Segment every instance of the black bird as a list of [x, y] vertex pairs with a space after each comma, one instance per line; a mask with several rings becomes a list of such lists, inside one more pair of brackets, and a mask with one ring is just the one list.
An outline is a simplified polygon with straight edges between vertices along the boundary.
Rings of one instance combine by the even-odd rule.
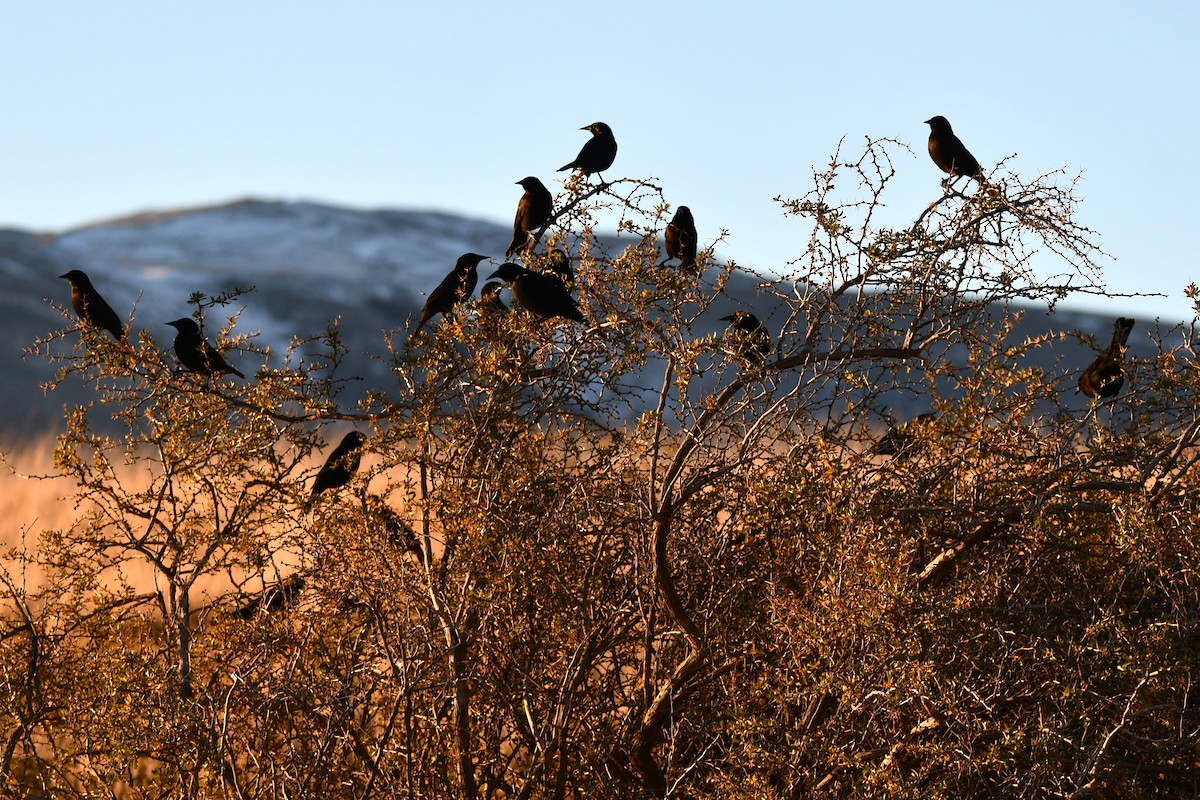
[[369, 495], [364, 499], [365, 511], [370, 521], [380, 527], [388, 544], [394, 547], [401, 548], [415, 556], [423, 565], [425, 561], [425, 553], [418, 535], [406, 521], [381, 498], [375, 495]]
[[575, 275], [570, 262], [569, 256], [562, 249], [556, 248], [546, 254], [544, 262], [545, 270], [558, 277], [569, 290], [574, 287]]
[[415, 337], [436, 314], [448, 314], [457, 306], [471, 297], [478, 282], [477, 265], [489, 257], [467, 252], [458, 259], [454, 268], [429, 295], [422, 309], [420, 322], [409, 338]]
[[1124, 383], [1124, 354], [1128, 338], [1135, 324], [1135, 319], [1120, 317], [1114, 323], [1112, 340], [1108, 348], [1095, 357], [1082, 374], [1078, 383], [1078, 390], [1091, 399], [1105, 399], [1113, 397], [1119, 392]]
[[730, 323], [724, 335], [723, 339], [727, 346], [727, 351], [737, 358], [750, 364], [759, 365], [765, 361], [771, 348], [771, 338], [764, 325], [753, 313], [744, 310], [740, 310], [720, 319]]
[[680, 206], [665, 230], [665, 245], [668, 259], [676, 258], [680, 260], [680, 267], [695, 266], [697, 254], [697, 232], [692, 214], [687, 206]]
[[592, 132], [592, 138], [584, 144], [575, 160], [561, 167], [558, 172], [577, 169], [585, 175], [602, 172], [607, 169], [613, 164], [617, 151], [617, 144], [611, 130], [608, 125], [602, 122], [595, 122], [580, 129]]
[[928, 152], [934, 163], [944, 172], [954, 177], [966, 176], [976, 179], [981, 185], [985, 183], [979, 163], [953, 132], [950, 124], [944, 116], [935, 116], [925, 121], [931, 128], [928, 143]]
[[553, 210], [553, 198], [550, 192], [538, 178], [530, 176], [516, 182], [526, 190], [520, 199], [514, 222], [514, 229], [512, 241], [505, 253], [506, 258], [525, 253], [534, 247], [532, 233], [550, 220]]
[[504, 262], [489, 278], [497, 278], [510, 284], [515, 301], [536, 316], [544, 320], [556, 317], [562, 317], [581, 323], [586, 321], [573, 298], [563, 282], [553, 275], [534, 272], [518, 264], [511, 262]]
[[903, 424], [893, 426], [874, 444], [873, 451], [878, 454], [897, 457], [903, 460], [916, 455], [919, 448], [920, 441], [918, 435], [932, 425], [936, 418], [934, 413], [923, 413], [912, 420]]
[[510, 310], [500, 297], [500, 293], [503, 288], [503, 284], [498, 281], [490, 281], [483, 286], [480, 292], [480, 306], [484, 313], [492, 313], [507, 314]]
[[109, 331], [117, 341], [126, 342], [126, 334], [120, 318], [94, 287], [85, 272], [76, 269], [59, 276], [70, 281], [72, 292], [72, 305], [77, 315], [85, 324]]
[[296, 574], [269, 586], [265, 586], [261, 591], [254, 594], [235, 611], [234, 615], [245, 620], [251, 619], [260, 612], [269, 613], [282, 610], [293, 604], [306, 585], [306, 580], [303, 576]]
[[180, 362], [188, 371], [202, 375], [218, 377], [226, 373], [232, 373], [244, 379], [245, 375], [226, 361], [220, 353], [205, 341], [195, 320], [188, 318], [182, 318], [177, 320], [165, 323], [177, 329], [177, 334], [174, 340], [174, 350]]
[[320, 494], [330, 489], [339, 488], [347, 484], [358, 470], [361, 460], [361, 449], [364, 439], [363, 434], [358, 431], [350, 431], [343, 438], [327, 459], [314, 480], [310, 495], [304, 506], [306, 511]]

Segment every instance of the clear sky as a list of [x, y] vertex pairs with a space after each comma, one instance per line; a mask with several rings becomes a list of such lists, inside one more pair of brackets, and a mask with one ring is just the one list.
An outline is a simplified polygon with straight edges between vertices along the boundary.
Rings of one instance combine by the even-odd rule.
[[1033, 2], [977, 3], [625, 2], [310, 2], [306, 0], [57, 0], [6, 4], [0, 15], [3, 121], [0, 125], [0, 225], [51, 231], [140, 210], [218, 202], [245, 196], [311, 200], [356, 206], [447, 210], [510, 225], [524, 175], [538, 175], [549, 187], [589, 135], [578, 128], [599, 119], [611, 124], [621, 148], [610, 176], [655, 177], [671, 203], [691, 206], [703, 241], [730, 230], [723, 254], [769, 272], [799, 254], [806, 228], [782, 216], [772, 197], [802, 195], [843, 136], [852, 147], [868, 135], [898, 137], [915, 151], [900, 160], [894, 207], [913, 203], [913, 216], [939, 192], [940, 174], [924, 153], [928, 116], [945, 115], [986, 169], [1012, 154], [1016, 171], [1029, 176], [1062, 166], [1083, 174], [1080, 220], [1101, 235], [1109, 287], [1118, 292], [1163, 292], [1168, 298], [1123, 301], [1119, 310], [1179, 320], [1190, 315], [1181, 289], [1199, 276], [1193, 257], [1196, 215], [1200, 3]]

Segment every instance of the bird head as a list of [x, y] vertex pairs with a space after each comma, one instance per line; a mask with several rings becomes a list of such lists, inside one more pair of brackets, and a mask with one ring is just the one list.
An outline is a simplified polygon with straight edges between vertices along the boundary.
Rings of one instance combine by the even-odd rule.
[[951, 126], [947, 119], [943, 116], [938, 115], [926, 120], [925, 123], [930, 125], [933, 131], [942, 132], [951, 132]]
[[674, 216], [673, 221], [685, 222], [690, 222], [693, 220], [692, 213], [688, 206], [679, 206]]
[[589, 131], [594, 135], [599, 135], [606, 134], [611, 135], [611, 128], [605, 123], [597, 121], [580, 129]]
[[525, 267], [513, 262], [506, 262], [501, 264], [493, 274], [488, 279], [498, 279], [505, 282], [512, 282], [526, 272]]
[[763, 326], [761, 322], [753, 313], [743, 310], [739, 310], [730, 315], [719, 319], [730, 323], [730, 327], [749, 332], [760, 330]]
[[170, 326], [175, 327], [179, 333], [190, 333], [199, 334], [200, 330], [198, 324], [192, 318], [182, 318], [165, 323]]
[[528, 176], [515, 183], [521, 186], [525, 189], [529, 190], [541, 185], [541, 181], [537, 178], [532, 176]]
[[491, 299], [497, 297], [503, 288], [503, 284], [498, 281], [491, 281], [484, 285], [480, 292], [481, 299]]
[[485, 260], [489, 260], [490, 257], [473, 253], [466, 253], [459, 258], [456, 266], [459, 269], [473, 269], [477, 267], [479, 263]]
[[90, 281], [87, 275], [82, 270], [74, 269], [58, 277], [66, 279], [73, 285], [86, 286], [90, 285]]
[[366, 437], [360, 431], [352, 430], [346, 434], [342, 441], [341, 445], [348, 447], [360, 447], [363, 443]]

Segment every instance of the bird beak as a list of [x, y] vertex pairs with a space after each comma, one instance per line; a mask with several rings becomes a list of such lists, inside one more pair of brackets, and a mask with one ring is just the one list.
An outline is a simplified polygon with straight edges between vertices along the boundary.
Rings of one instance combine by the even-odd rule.
[[590, 124], [589, 126], [584, 126], [579, 129], [581, 130], [590, 130], [591, 128]]
[[931, 124], [932, 122], [932, 118], [924, 121], [924, 124]]

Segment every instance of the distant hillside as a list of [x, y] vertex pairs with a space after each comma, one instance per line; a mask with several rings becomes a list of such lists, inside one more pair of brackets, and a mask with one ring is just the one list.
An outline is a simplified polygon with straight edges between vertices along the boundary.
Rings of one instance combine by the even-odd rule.
[[[342, 333], [353, 354], [347, 366], [369, 383], [388, 380], [385, 368], [368, 354], [384, 353], [383, 331], [405, 328], [425, 297], [464, 251], [492, 255], [498, 265], [512, 232], [509, 227], [440, 213], [392, 210], [360, 211], [314, 203], [242, 200], [219, 206], [138, 214], [90, 225], [53, 236], [14, 230], [0, 231], [0, 273], [6, 285], [0, 300], [0, 323], [4, 331], [0, 360], [6, 377], [0, 385], [0, 436], [35, 432], [57, 424], [64, 406], [87, 398], [88, 389], [76, 385], [47, 397], [36, 386], [52, 374], [48, 366], [37, 359], [21, 360], [20, 353], [36, 337], [64, 326], [64, 320], [45, 300], [69, 307], [69, 286], [58, 276], [74, 267], [86, 271], [120, 315], [128, 316], [136, 305], [132, 324], [168, 346], [174, 332], [164, 322], [189, 314], [186, 298], [196, 290], [211, 295], [243, 285], [256, 288], [240, 305], [239, 331], [259, 331], [261, 342], [280, 352], [293, 336], [318, 334], [330, 320], [340, 317]], [[1022, 325], [1022, 335], [1075, 328], [1106, 338], [1112, 318], [1064, 311], [1048, 317], [1042, 309], [1031, 309]], [[711, 330], [724, 326], [716, 320], [740, 304], [751, 305], [765, 318], [771, 317], [749, 276], [739, 276], [726, 287], [728, 298], [712, 308]], [[898, 398], [898, 416], [912, 416], [924, 409], [906, 408]], [[1145, 335], [1134, 334], [1134, 351], [1146, 345]], [[1071, 358], [1086, 363], [1091, 354], [1083, 352]]]

